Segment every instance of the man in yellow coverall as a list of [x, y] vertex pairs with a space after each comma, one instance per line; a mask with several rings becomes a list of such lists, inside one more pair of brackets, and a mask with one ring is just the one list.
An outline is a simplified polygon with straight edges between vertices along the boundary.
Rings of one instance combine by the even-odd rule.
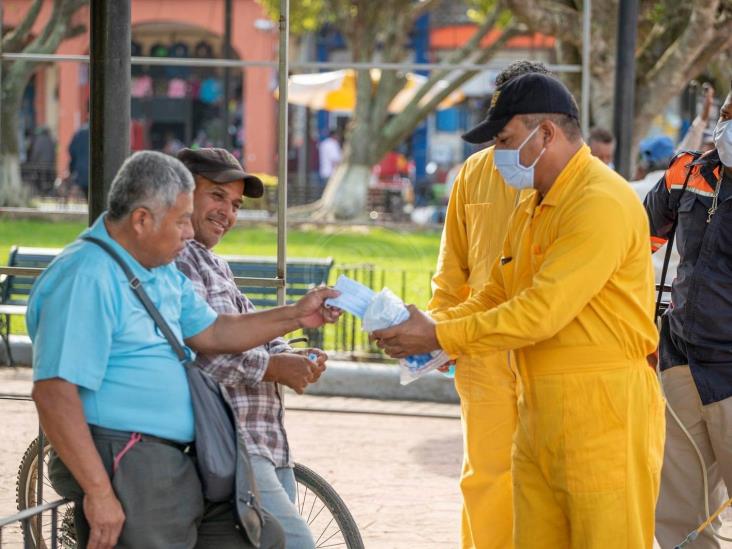
[[654, 374], [645, 359], [656, 347], [658, 338], [653, 319], [653, 270], [647, 248], [648, 220], [633, 191], [625, 181], [592, 155], [581, 139], [576, 103], [564, 85], [548, 75], [526, 74], [507, 81], [494, 95], [488, 118], [467, 137], [487, 141], [495, 138], [494, 163], [509, 186], [535, 189], [513, 212], [500, 259], [494, 263], [488, 284], [467, 301], [431, 318], [410, 306], [410, 319], [401, 325], [372, 333], [393, 358], [441, 349], [454, 356], [514, 350], [522, 388], [518, 404], [518, 422], [512, 453], [514, 512], [514, 544], [517, 549], [551, 547], [593, 549], [612, 547], [639, 549], [653, 547], [654, 509], [658, 493], [664, 434], [664, 404]]
[[[510, 366], [509, 353], [501, 352], [459, 357], [455, 373], [455, 386], [460, 397], [463, 432], [463, 465], [460, 483], [463, 499], [461, 527], [461, 549], [509, 549], [512, 545], [513, 515], [512, 511], [511, 446], [516, 424], [517, 385], [515, 372]], [[433, 296], [428, 305], [429, 311], [434, 314], [459, 304], [482, 289], [489, 277], [491, 266], [500, 255], [510, 215], [518, 202], [520, 192], [505, 183], [493, 164], [493, 146], [471, 155], [460, 170], [451, 191], [435, 275], [432, 281]], [[496, 79], [496, 88], [515, 76], [531, 72], [548, 74], [544, 64], [518, 60], [499, 73]]]

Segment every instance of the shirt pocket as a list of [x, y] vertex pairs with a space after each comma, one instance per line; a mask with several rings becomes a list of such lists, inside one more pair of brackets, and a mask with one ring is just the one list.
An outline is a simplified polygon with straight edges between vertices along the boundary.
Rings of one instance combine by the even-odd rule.
[[705, 222], [707, 218], [707, 212], [712, 203], [711, 198], [698, 196], [688, 190], [681, 197], [677, 208], [678, 222], [677, 233], [675, 237], [677, 250], [682, 257], [694, 258], [698, 256], [707, 226]]
[[500, 251], [501, 244], [504, 228], [495, 227], [492, 222], [493, 203], [479, 203], [465, 205], [466, 223], [466, 231], [468, 243], [468, 263], [470, 274], [468, 282], [473, 289], [480, 290], [488, 279], [492, 265]]

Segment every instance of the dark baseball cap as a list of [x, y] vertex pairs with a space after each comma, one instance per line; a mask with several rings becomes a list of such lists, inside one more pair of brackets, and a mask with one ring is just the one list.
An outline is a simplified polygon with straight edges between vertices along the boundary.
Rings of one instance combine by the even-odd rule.
[[262, 197], [264, 190], [263, 182], [257, 177], [244, 171], [239, 162], [231, 153], [224, 149], [218, 148], [209, 148], [193, 149], [185, 148], [178, 152], [177, 157], [193, 174], [199, 175], [216, 183], [227, 183], [239, 180], [244, 180], [244, 196], [256, 198]]
[[484, 143], [493, 140], [514, 115], [527, 114], [565, 114], [579, 121], [579, 115], [577, 105], [572, 95], [563, 83], [557, 79], [549, 75], [537, 73], [527, 73], [510, 79], [494, 92], [487, 118], [482, 122], [462, 136], [465, 141], [475, 144]]

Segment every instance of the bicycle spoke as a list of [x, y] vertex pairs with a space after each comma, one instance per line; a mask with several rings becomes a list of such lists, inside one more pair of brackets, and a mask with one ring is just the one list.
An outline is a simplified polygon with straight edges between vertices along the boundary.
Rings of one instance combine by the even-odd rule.
[[308, 525], [312, 525], [315, 521], [317, 518], [326, 507], [326, 506], [327, 505], [323, 504], [315, 515], [315, 516], [312, 517], [312, 520], [308, 520]]
[[[340, 529], [338, 529], [338, 530], [328, 537], [328, 538], [324, 539], [322, 543], [326, 543], [330, 541], [333, 537], [340, 533], [342, 533]], [[323, 545], [321, 544], [317, 546], [318, 548], [336, 546], [343, 544], [346, 544], [345, 539], [343, 542], [335, 544]]]
[[[316, 545], [317, 545], [334, 520], [334, 516], [333, 518], [332, 516], [330, 520], [316, 541]], [[340, 532], [340, 528], [336, 533], [333, 534], [329, 537], [322, 541], [326, 542], [339, 532]]]
[[305, 489], [305, 493], [304, 493], [301, 506], [299, 510], [299, 514], [302, 516], [305, 505], [307, 498], [308, 488], [306, 485]]
[[312, 515], [313, 510], [317, 500], [319, 499], [316, 497], [314, 497], [312, 502], [310, 510], [307, 518], [306, 521], [309, 525], [310, 521], [310, 518]]

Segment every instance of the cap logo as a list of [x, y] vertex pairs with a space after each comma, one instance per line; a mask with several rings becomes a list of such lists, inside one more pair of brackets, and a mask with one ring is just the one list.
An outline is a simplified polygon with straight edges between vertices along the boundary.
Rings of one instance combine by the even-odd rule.
[[501, 93], [501, 91], [495, 91], [491, 99], [490, 108], [491, 109], [493, 109], [497, 103], [499, 97]]

